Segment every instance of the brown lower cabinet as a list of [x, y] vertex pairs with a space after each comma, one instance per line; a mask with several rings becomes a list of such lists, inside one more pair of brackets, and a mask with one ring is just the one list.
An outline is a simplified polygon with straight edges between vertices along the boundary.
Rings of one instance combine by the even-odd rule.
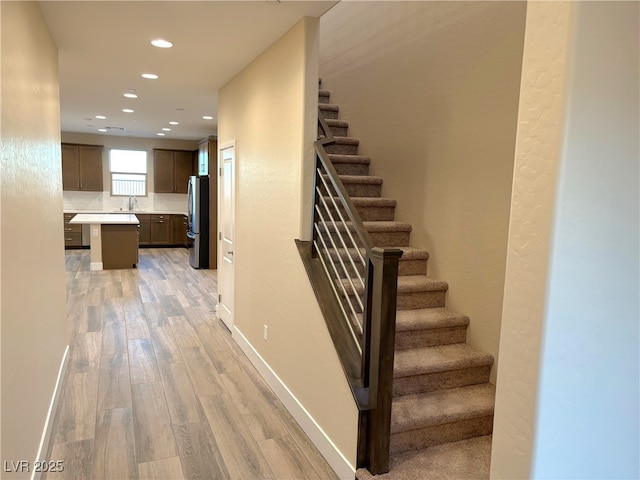
[[139, 246], [187, 246], [186, 227], [186, 216], [173, 214], [136, 214], [140, 222], [139, 229]]
[[176, 245], [187, 246], [188, 239], [186, 234], [187, 232], [187, 217], [183, 215], [171, 215], [172, 243]]
[[82, 225], [69, 224], [69, 221], [76, 215], [73, 213], [63, 213], [64, 223], [64, 236], [65, 248], [82, 247]]
[[102, 256], [103, 266], [104, 270], [113, 269], [133, 268], [138, 262], [138, 233], [135, 225], [102, 224], [101, 228], [102, 244]]

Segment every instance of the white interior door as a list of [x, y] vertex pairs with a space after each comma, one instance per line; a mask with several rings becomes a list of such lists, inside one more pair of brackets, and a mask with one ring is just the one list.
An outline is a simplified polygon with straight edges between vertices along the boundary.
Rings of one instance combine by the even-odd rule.
[[218, 277], [218, 316], [231, 331], [233, 324], [234, 307], [235, 249], [234, 241], [235, 233], [235, 144], [220, 145], [219, 156], [218, 187], [219, 197], [219, 219], [220, 231], [218, 237], [219, 246]]

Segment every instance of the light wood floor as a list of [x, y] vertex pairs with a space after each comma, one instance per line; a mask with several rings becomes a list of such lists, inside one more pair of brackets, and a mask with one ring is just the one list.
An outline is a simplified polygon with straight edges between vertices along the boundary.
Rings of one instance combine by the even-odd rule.
[[62, 473], [48, 474], [48, 479], [96, 479], [113, 480], [136, 479], [272, 479], [277, 480], [336, 479], [334, 473], [231, 338], [230, 333], [214, 314], [217, 285], [215, 271], [190, 269], [186, 249], [141, 249], [138, 269], [89, 272], [90, 259], [88, 250], [66, 251], [67, 308], [71, 329], [71, 353], [69, 371], [49, 448], [50, 460], [63, 460], [65, 469]]

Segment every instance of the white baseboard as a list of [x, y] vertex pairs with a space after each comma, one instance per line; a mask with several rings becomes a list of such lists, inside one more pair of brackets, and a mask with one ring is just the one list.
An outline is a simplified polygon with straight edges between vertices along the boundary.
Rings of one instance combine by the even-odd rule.
[[[67, 345], [64, 352], [60, 366], [57, 378], [52, 395], [51, 400], [47, 414], [41, 439], [36, 458], [36, 461], [42, 461], [42, 450], [48, 445], [53, 426], [51, 423], [52, 419], [52, 414], [59, 401], [61, 401], [60, 393], [61, 382], [63, 381], [69, 362], [69, 353], [70, 347]], [[36, 478], [35, 468], [31, 476], [31, 480]], [[42, 473], [38, 473], [38, 477], [39, 479]]]
[[91, 262], [90, 265], [90, 270], [92, 271], [96, 271], [103, 270], [103, 262]]
[[240, 347], [251, 362], [269, 385], [316, 447], [339, 477], [343, 480], [353, 480], [355, 476], [355, 468], [341, 452], [294, 395], [254, 348], [238, 328], [234, 326], [232, 333], [232, 337]]

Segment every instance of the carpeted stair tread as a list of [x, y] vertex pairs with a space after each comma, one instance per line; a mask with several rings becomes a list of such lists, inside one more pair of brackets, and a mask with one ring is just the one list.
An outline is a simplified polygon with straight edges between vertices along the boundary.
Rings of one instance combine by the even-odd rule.
[[339, 112], [339, 106], [336, 104], [321, 103], [323, 104], [319, 104], [319, 106], [320, 110], [336, 112]]
[[360, 175], [339, 175], [339, 179], [340, 178], [344, 184], [370, 184], [381, 185], [383, 182], [383, 178], [379, 177], [367, 175], [368, 176]]
[[330, 91], [324, 89], [320, 89], [319, 92], [319, 102], [322, 103], [328, 103], [328, 101], [330, 97]]
[[396, 200], [384, 197], [351, 197], [352, 204], [357, 207], [373, 206], [380, 207], [394, 207], [398, 205]]
[[486, 435], [418, 450], [392, 455], [390, 459], [390, 471], [386, 474], [374, 476], [365, 469], [357, 469], [356, 474], [356, 479], [361, 480], [459, 480], [464, 479], [489, 480], [492, 435]]
[[395, 354], [394, 367], [394, 378], [397, 378], [463, 369], [472, 367], [492, 365], [494, 360], [492, 355], [465, 343], [454, 344], [398, 350]]
[[[353, 137], [341, 136], [334, 136], [334, 144], [339, 145], [349, 145], [358, 146], [359, 144], [359, 139]], [[323, 135], [319, 135], [317, 139], [322, 139], [326, 137]], [[327, 146], [324, 147], [327, 148]]]
[[398, 277], [398, 293], [419, 292], [423, 291], [444, 290], [448, 290], [448, 285], [446, 282], [434, 279], [425, 275], [410, 275]]
[[393, 401], [391, 420], [391, 433], [405, 432], [425, 427], [456, 422], [478, 417], [485, 417], [493, 414], [494, 410], [495, 388], [491, 383], [481, 384], [397, 397]]
[[[412, 247], [394, 247], [403, 251], [400, 261], [424, 260], [425, 261], [429, 259], [429, 252]], [[336, 251], [340, 254], [340, 258], [347, 259], [350, 257], [355, 259], [360, 260], [358, 253], [355, 248], [349, 248], [345, 250], [344, 248], [339, 248], [335, 250], [332, 249], [329, 253], [332, 258], [336, 258]], [[466, 318], [466, 323], [458, 323], [452, 322], [449, 326], [468, 325], [470, 320], [466, 317], [463, 318]], [[412, 324], [408, 323], [407, 324], [404, 329], [407, 330], [416, 330], [420, 328], [431, 328], [418, 326], [412, 329], [408, 326]], [[360, 248], [360, 253], [364, 259], [367, 252], [364, 248]], [[444, 310], [446, 309], [432, 308], [428, 308], [424, 310]], [[412, 314], [406, 319], [410, 322], [414, 315]], [[453, 312], [449, 311], [450, 316], [457, 316]], [[416, 323], [416, 325], [420, 325], [423, 323]], [[424, 324], [425, 320], [422, 321]], [[430, 318], [427, 314], [426, 316]]]
[[[428, 260], [429, 256], [429, 252], [413, 247], [408, 247], [393, 247], [399, 249], [403, 251], [403, 255], [400, 259], [400, 261], [411, 259], [412, 260]], [[348, 251], [350, 255], [355, 256], [357, 255], [355, 248], [349, 248]], [[340, 253], [344, 258], [347, 254], [344, 248], [337, 249]], [[366, 253], [366, 249], [362, 248], [360, 250], [364, 258]], [[428, 309], [431, 310], [441, 310], [439, 309]], [[454, 312], [449, 312], [452, 314]], [[468, 325], [468, 318], [467, 323]]]
[[370, 157], [361, 155], [337, 154], [328, 153], [328, 158], [334, 163], [351, 163], [370, 164]]
[[398, 310], [396, 318], [396, 331], [409, 331], [464, 326], [468, 326], [470, 322], [469, 318], [447, 309], [448, 308], [424, 308], [426, 309]]
[[349, 124], [348, 122], [344, 120], [334, 119], [327, 119], [325, 120], [327, 124], [327, 125], [331, 127], [346, 128], [350, 125]]
[[365, 221], [363, 223], [368, 232], [410, 232], [412, 229], [412, 225], [404, 222], [390, 221]]
[[[410, 224], [402, 222], [390, 221], [364, 221], [363, 224], [365, 228], [368, 232], [410, 232], [412, 228]], [[344, 232], [348, 227], [351, 232], [355, 231], [355, 226], [353, 226], [352, 222], [348, 221], [348, 222], [337, 224], [339, 231]], [[334, 232], [336, 229], [332, 223], [328, 223], [326, 227], [329, 232]], [[391, 247], [394, 248], [407, 248], [405, 247]]]

